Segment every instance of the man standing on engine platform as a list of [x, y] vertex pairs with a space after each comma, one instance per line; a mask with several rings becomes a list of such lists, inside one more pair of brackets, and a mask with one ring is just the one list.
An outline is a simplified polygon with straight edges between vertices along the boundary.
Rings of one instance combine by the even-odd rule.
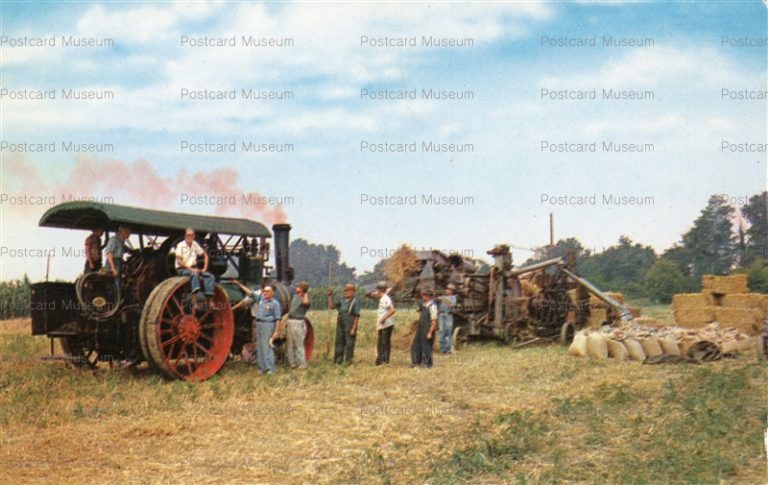
[[130, 228], [126, 226], [120, 226], [116, 234], [110, 237], [104, 249], [105, 258], [107, 263], [107, 268], [114, 278], [118, 289], [122, 288], [120, 276], [120, 272], [122, 261], [131, 232]]
[[424, 289], [421, 293], [422, 303], [420, 309], [420, 316], [412, 344], [411, 351], [411, 367], [413, 368], [419, 365], [425, 368], [431, 368], [433, 363], [432, 358], [434, 338], [434, 334], [438, 323], [438, 310], [436, 302], [433, 299], [434, 294], [432, 290]]
[[85, 239], [85, 249], [86, 261], [84, 269], [84, 273], [90, 273], [98, 271], [102, 268], [101, 241], [101, 238], [103, 234], [103, 229], [99, 228], [93, 230], [91, 234]]
[[343, 289], [343, 296], [336, 303], [332, 302], [332, 290], [328, 289], [328, 305], [329, 309], [337, 309], [338, 313], [336, 331], [334, 355], [334, 364], [352, 364], [358, 325], [360, 316], [360, 302], [355, 295], [355, 285], [347, 283]]
[[287, 357], [289, 365], [293, 368], [298, 368], [303, 370], [307, 368], [304, 343], [306, 335], [306, 324], [305, 320], [306, 314], [310, 306], [310, 302], [307, 292], [309, 287], [308, 283], [302, 281], [298, 283], [295, 289], [295, 295], [292, 297], [287, 318]]

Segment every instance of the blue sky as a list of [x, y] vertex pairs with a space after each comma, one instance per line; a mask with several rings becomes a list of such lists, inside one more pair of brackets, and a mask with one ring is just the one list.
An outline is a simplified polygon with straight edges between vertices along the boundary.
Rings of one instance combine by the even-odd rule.
[[[294, 199], [285, 209], [295, 237], [337, 245], [347, 263], [366, 271], [377, 261], [363, 253], [397, 248], [400, 244], [470, 251], [479, 256], [499, 241], [530, 248], [548, 242], [548, 213], [554, 210], [557, 237], [577, 237], [589, 248], [607, 248], [623, 234], [663, 250], [679, 239], [712, 193], [745, 197], [766, 188], [766, 153], [723, 153], [721, 141], [766, 143], [766, 100], [721, 100], [721, 89], [766, 91], [766, 5], [758, 0], [746, 2], [617, 2], [609, 4], [549, 2], [423, 4], [135, 2], [2, 2], [1, 35], [12, 39], [67, 36], [114, 39], [109, 48], [17, 47], [0, 45], [1, 87], [9, 90], [70, 88], [114, 91], [116, 99], [106, 102], [21, 101], [1, 98], [0, 138], [10, 143], [63, 141], [114, 144], [111, 153], [86, 155], [97, 166], [116, 160], [132, 165], [144, 159], [158, 175], [172, 181], [185, 174], [223, 169], [236, 170], [235, 189]], [[130, 182], [119, 187], [96, 184], [86, 189], [69, 181], [77, 158], [71, 153], [14, 153], [3, 151], [1, 193], [56, 192], [76, 186], [79, 196], [112, 196], [116, 203], [151, 206]], [[3, 248], [79, 246], [84, 234], [35, 227], [44, 207], [23, 207], [1, 203]], [[646, 102], [542, 101], [540, 89], [653, 90], [655, 99]], [[229, 142], [235, 140], [294, 144], [291, 154], [183, 154], [179, 142]], [[245, 89], [291, 90], [295, 99], [280, 101], [193, 101], [180, 99], [181, 89]], [[374, 154], [361, 152], [360, 143], [431, 141], [474, 145], [472, 154]], [[654, 144], [651, 154], [553, 154], [540, 151], [541, 141], [557, 143], [620, 142]], [[179, 40], [183, 37], [288, 36], [295, 42], [291, 48], [250, 48], [184, 47]], [[461, 101], [360, 100], [362, 90], [440, 89], [473, 91], [474, 99]], [[473, 48], [360, 47], [361, 37], [437, 36], [474, 39]], [[361, 194], [472, 197], [471, 206], [372, 207], [360, 203]], [[653, 204], [641, 206], [552, 206], [541, 203], [541, 196], [608, 195], [653, 197]], [[614, 48], [542, 47], [541, 37], [578, 37], [652, 38], [654, 46]], [[39, 257], [5, 257], [0, 277], [41, 276], [46, 263]], [[81, 266], [80, 260], [56, 256], [54, 276], [71, 279]], [[723, 45], [723, 36], [764, 41], [760, 48]], [[213, 214], [213, 206], [191, 207], [179, 203], [154, 207]], [[40, 179], [31, 185], [20, 179], [18, 167], [34, 167]], [[517, 250], [515, 260], [521, 263], [530, 253]]]

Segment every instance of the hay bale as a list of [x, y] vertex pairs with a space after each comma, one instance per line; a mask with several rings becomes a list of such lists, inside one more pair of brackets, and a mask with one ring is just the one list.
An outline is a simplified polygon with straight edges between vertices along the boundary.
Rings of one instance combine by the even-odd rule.
[[655, 357], [663, 354], [661, 347], [657, 338], [652, 336], [648, 337], [642, 338], [639, 340], [646, 357]]
[[695, 328], [707, 325], [715, 319], [715, 311], [716, 307], [709, 306], [698, 308], [680, 308], [673, 311], [676, 325], [688, 328]]
[[587, 338], [587, 350], [589, 357], [600, 360], [607, 360], [608, 356], [608, 348], [605, 336], [599, 333], [590, 333]]
[[588, 356], [588, 342], [587, 335], [583, 332], [576, 333], [572, 342], [566, 354], [570, 356], [584, 357]]
[[713, 296], [708, 293], [693, 293], [689, 294], [677, 294], [672, 296], [672, 307], [674, 311], [689, 309], [697, 309], [713, 305]]
[[628, 353], [627, 349], [622, 342], [614, 339], [607, 339], [606, 341], [608, 352], [609, 357], [613, 358], [620, 361], [628, 360]]
[[738, 293], [736, 294], [728, 294], [723, 297], [723, 307], [728, 308], [746, 308], [755, 309], [759, 311], [762, 318], [764, 318], [768, 312], [766, 295], [754, 293]]
[[383, 266], [382, 271], [387, 280], [397, 287], [401, 285], [407, 278], [420, 269], [421, 264], [415, 252], [408, 245], [403, 245], [394, 252], [390, 258], [386, 260]]
[[646, 357], [641, 344], [636, 340], [631, 338], [624, 340], [624, 345], [627, 351], [629, 359], [632, 360], [643, 362]]
[[762, 313], [759, 309], [751, 308], [740, 308], [718, 307], [715, 313], [715, 320], [719, 323], [721, 327], [727, 327], [739, 329], [751, 335], [755, 335], [759, 333], [761, 329], [763, 317]]
[[747, 278], [746, 274], [735, 274], [727, 276], [707, 275], [702, 275], [702, 292], [723, 294], [748, 293]]
[[663, 338], [658, 340], [660, 346], [664, 354], [667, 354], [679, 356], [682, 355], [676, 340], [670, 337], [666, 337], [668, 338]]

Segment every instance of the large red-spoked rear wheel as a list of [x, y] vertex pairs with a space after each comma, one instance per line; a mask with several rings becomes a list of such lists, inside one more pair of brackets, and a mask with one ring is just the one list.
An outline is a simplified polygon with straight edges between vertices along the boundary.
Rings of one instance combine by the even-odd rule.
[[227, 360], [234, 336], [234, 319], [232, 310], [224, 290], [217, 285], [212, 305], [205, 305], [201, 295], [197, 295], [200, 301], [194, 303], [188, 276], [179, 276], [166, 279], [154, 289], [147, 300], [142, 313], [140, 329], [140, 341], [143, 353], [150, 367], [159, 370], [167, 377], [191, 381], [204, 380], [216, 374]]

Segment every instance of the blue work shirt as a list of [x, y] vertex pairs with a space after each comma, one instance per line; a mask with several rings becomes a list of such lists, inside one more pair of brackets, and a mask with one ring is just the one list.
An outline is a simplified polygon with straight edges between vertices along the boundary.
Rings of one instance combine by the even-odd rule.
[[438, 297], [438, 302], [439, 312], [443, 314], [451, 314], [453, 308], [456, 304], [457, 300], [457, 295], [442, 295]]
[[275, 322], [281, 318], [281, 310], [279, 302], [276, 299], [272, 298], [268, 300], [260, 295], [258, 295], [252, 292], [247, 295], [245, 299], [255, 303], [251, 305], [251, 313], [254, 318], [259, 321], [271, 322]]
[[115, 262], [121, 261], [125, 250], [125, 243], [118, 235], [114, 235], [110, 237], [104, 250], [104, 255], [106, 260], [106, 255], [111, 253]]

